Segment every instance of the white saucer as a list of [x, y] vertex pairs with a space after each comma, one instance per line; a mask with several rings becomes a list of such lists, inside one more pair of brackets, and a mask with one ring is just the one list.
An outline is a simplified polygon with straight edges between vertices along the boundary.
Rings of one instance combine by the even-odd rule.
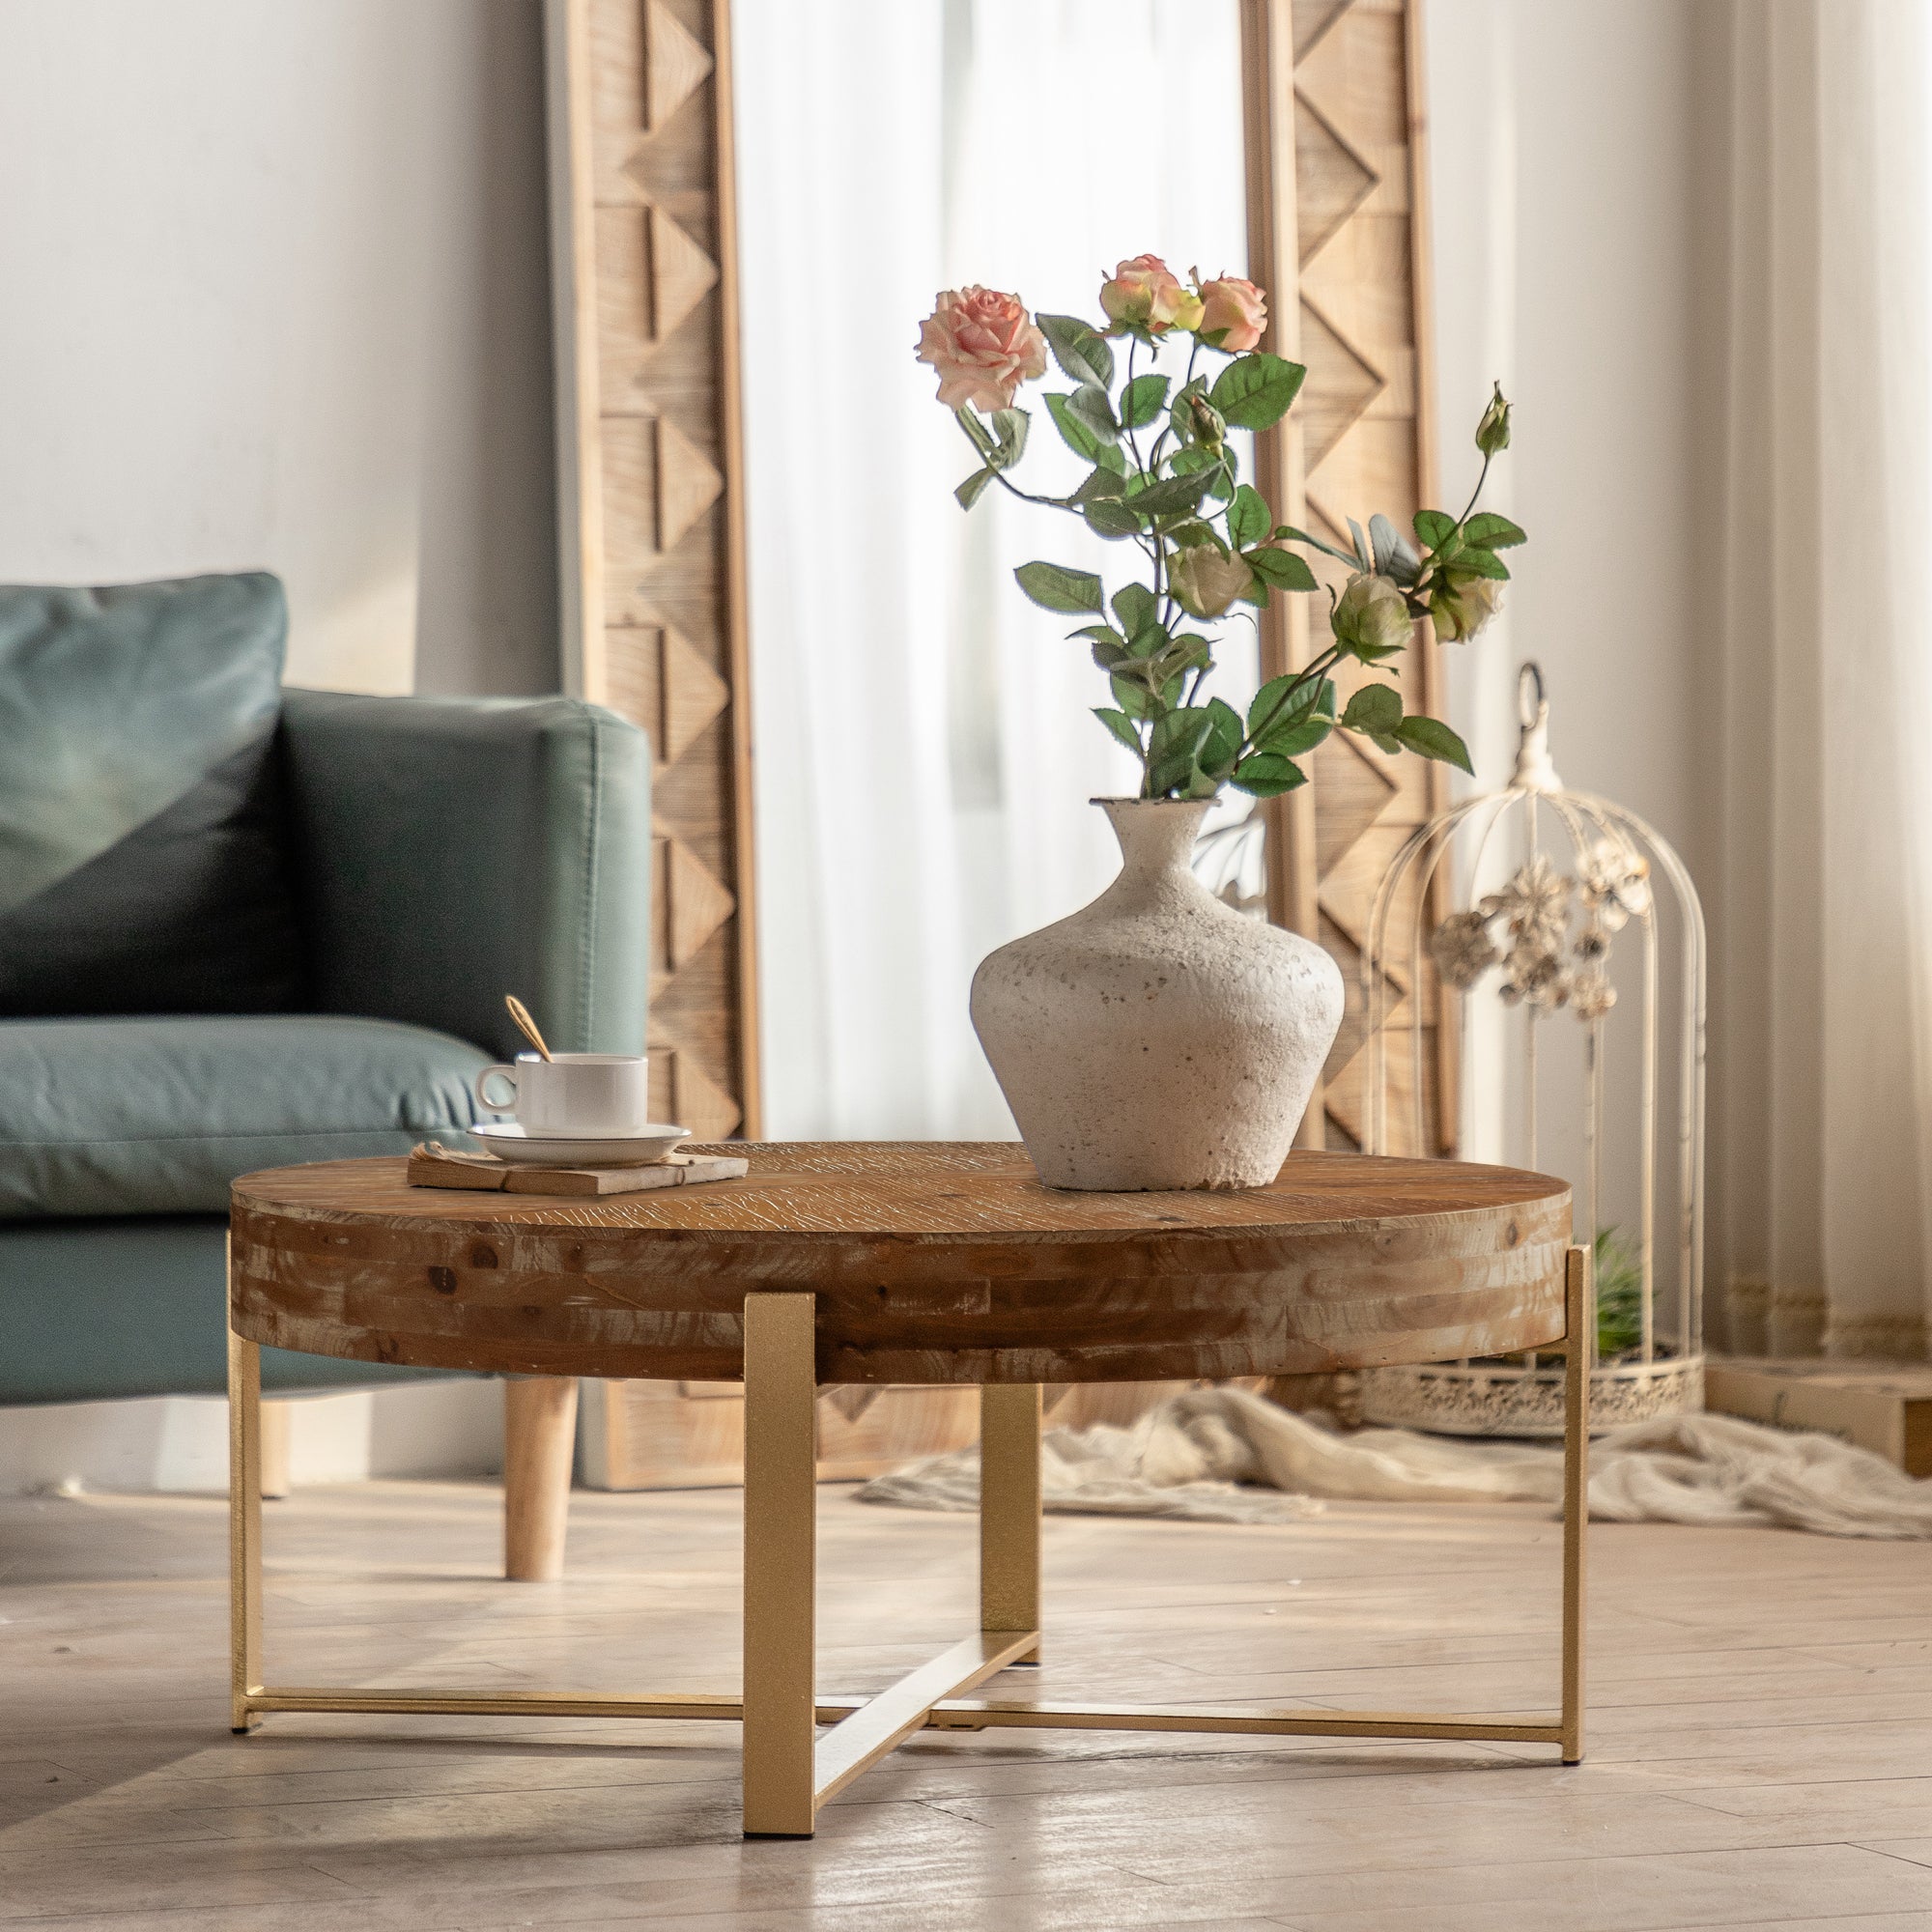
[[592, 1167], [639, 1166], [661, 1160], [690, 1135], [689, 1128], [653, 1122], [630, 1135], [568, 1137], [548, 1128], [533, 1133], [517, 1122], [482, 1122], [468, 1129], [493, 1153], [510, 1163]]

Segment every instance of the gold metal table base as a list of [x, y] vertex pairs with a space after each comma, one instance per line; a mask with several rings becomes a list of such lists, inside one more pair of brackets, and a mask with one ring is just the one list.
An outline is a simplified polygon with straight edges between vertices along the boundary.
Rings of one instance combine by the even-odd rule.
[[1589, 1312], [1588, 1251], [1572, 1247], [1566, 1267], [1567, 1346], [1560, 1718], [1529, 1723], [1508, 1716], [1228, 1707], [1175, 1710], [974, 1698], [962, 1694], [1011, 1665], [1039, 1658], [1040, 1391], [1037, 1385], [985, 1385], [981, 1391], [980, 1630], [868, 1700], [815, 1695], [814, 1297], [810, 1293], [753, 1293], [745, 1301], [745, 1595], [743, 1696], [358, 1690], [263, 1686], [259, 1347], [231, 1333], [229, 1348], [233, 1728], [247, 1733], [264, 1714], [280, 1712], [612, 1718], [743, 1722], [744, 1830], [747, 1835], [810, 1836], [820, 1805], [915, 1731], [1023, 1727], [1533, 1743], [1556, 1745], [1566, 1765], [1582, 1759]]

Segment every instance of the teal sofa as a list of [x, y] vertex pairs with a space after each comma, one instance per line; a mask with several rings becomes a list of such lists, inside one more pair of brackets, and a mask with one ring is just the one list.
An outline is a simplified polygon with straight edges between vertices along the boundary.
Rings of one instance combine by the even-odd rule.
[[[406, 1151], [413, 1141], [470, 1123], [472, 1074], [521, 1047], [501, 1001], [518, 992], [560, 1050], [643, 1051], [648, 941], [648, 756], [641, 733], [612, 713], [572, 699], [379, 698], [282, 689], [286, 606], [273, 577], [246, 574], [98, 589], [0, 587], [0, 1405], [221, 1391], [225, 1386], [224, 1246], [228, 1185], [238, 1174], [285, 1163]], [[264, 1387], [287, 1392], [383, 1380], [372, 1366], [263, 1350]]]

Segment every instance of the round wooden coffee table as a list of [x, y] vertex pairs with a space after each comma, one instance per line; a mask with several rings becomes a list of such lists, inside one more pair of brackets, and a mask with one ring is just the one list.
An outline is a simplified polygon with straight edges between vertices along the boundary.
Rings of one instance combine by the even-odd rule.
[[[333, 1162], [244, 1176], [232, 1189], [231, 1298], [235, 1727], [277, 1710], [742, 1718], [747, 1833], [808, 1836], [819, 1804], [909, 1734], [923, 1727], [1153, 1728], [1551, 1742], [1570, 1763], [1581, 1757], [1581, 1619], [1588, 1334], [1586, 1251], [1570, 1246], [1570, 1190], [1547, 1175], [1460, 1163], [1295, 1152], [1269, 1187], [1237, 1193], [1093, 1194], [1045, 1189], [1016, 1145], [733, 1144], [752, 1168], [743, 1179], [591, 1201], [408, 1187], [400, 1159]], [[1563, 1685], [1560, 1719], [1287, 1711], [1173, 1712], [967, 1699], [965, 1691], [1038, 1652], [1040, 1383], [1289, 1374], [1553, 1348], [1570, 1338], [1566, 1442]], [[742, 1695], [439, 1694], [264, 1687], [260, 1670], [259, 1345], [360, 1360], [554, 1378], [737, 1379], [746, 1381], [745, 1664]], [[813, 1681], [814, 1391], [823, 1382], [981, 1385], [981, 1630], [869, 1702], [817, 1697]]]

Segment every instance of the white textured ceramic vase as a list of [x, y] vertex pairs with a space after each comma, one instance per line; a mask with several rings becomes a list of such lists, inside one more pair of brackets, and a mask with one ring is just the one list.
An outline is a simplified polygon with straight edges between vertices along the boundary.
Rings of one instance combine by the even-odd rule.
[[1289, 1151], [1344, 1012], [1344, 989], [1338, 966], [1320, 945], [1235, 911], [1198, 883], [1189, 861], [1207, 803], [1100, 799], [1123, 850], [1122, 871], [1104, 894], [1074, 915], [997, 950], [980, 964], [971, 988], [972, 1020], [1041, 1179], [1049, 1185], [1087, 1190], [1238, 1189], [1271, 1181]]

